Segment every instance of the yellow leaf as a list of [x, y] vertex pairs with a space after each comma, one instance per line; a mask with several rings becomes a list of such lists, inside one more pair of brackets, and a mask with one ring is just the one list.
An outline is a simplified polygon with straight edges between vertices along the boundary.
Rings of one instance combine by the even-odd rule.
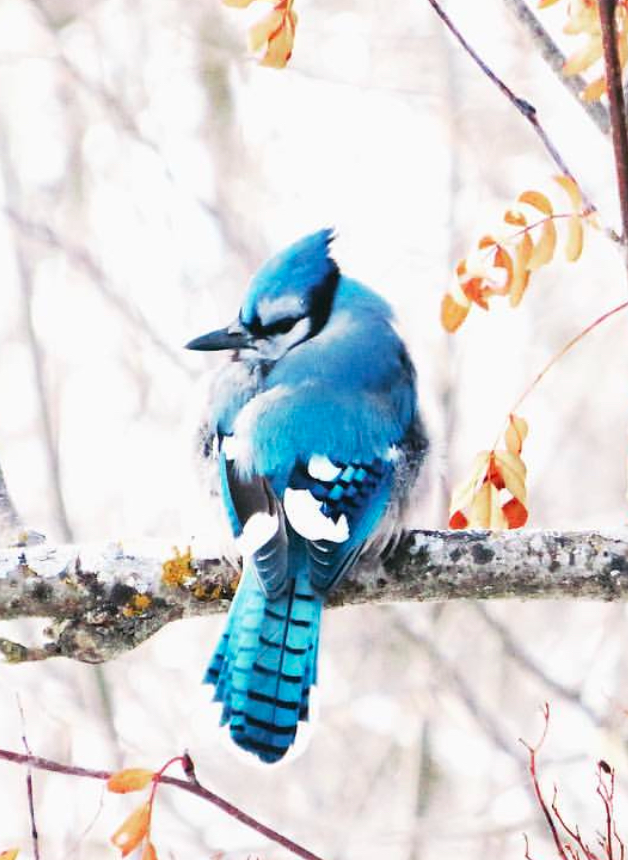
[[15, 860], [19, 853], [19, 849], [9, 849], [0, 853], [0, 860]]
[[607, 91], [606, 80], [603, 75], [587, 85], [580, 95], [581, 99], [586, 102], [598, 101]]
[[155, 773], [146, 769], [134, 768], [129, 768], [112, 774], [107, 783], [107, 789], [112, 792], [122, 794], [141, 790], [147, 787], [152, 781]]
[[547, 196], [537, 191], [529, 190], [524, 192], [519, 196], [518, 201], [532, 206], [546, 215], [551, 216], [553, 213], [553, 207]]
[[124, 822], [111, 838], [111, 842], [121, 851], [123, 857], [125, 857], [137, 847], [147, 835], [150, 823], [150, 807], [147, 802], [133, 812]]
[[502, 511], [499, 498], [499, 492], [492, 483], [484, 482], [476, 494], [471, 504], [469, 511], [469, 528], [507, 529], [507, 521]]
[[573, 177], [566, 175], [560, 175], [553, 178], [563, 189], [567, 194], [569, 196], [572, 207], [575, 212], [580, 212], [583, 206], [582, 195], [579, 187]]
[[265, 47], [274, 34], [283, 26], [284, 14], [280, 11], [274, 9], [258, 22], [249, 29], [248, 36], [248, 47], [251, 52], [256, 52]]
[[505, 439], [507, 450], [516, 455], [520, 454], [524, 442], [528, 434], [528, 426], [527, 422], [524, 418], [511, 414], [509, 417], [509, 423], [505, 433]]
[[504, 221], [509, 224], [517, 226], [521, 226], [525, 227], [527, 223], [525, 216], [521, 211], [509, 209], [506, 212], [504, 216]]
[[531, 256], [528, 262], [528, 270], [535, 271], [552, 260], [554, 254], [556, 243], [556, 230], [554, 222], [548, 219], [544, 223], [541, 230], [541, 235], [535, 246]]
[[509, 300], [512, 307], [516, 307], [520, 302], [527, 287], [530, 275], [528, 265], [534, 246], [530, 235], [526, 232], [515, 248], [515, 252], [513, 274], [509, 296]]
[[572, 262], [578, 260], [581, 254], [583, 245], [583, 230], [582, 219], [577, 215], [573, 215], [569, 218], [568, 225], [568, 230], [567, 241], [565, 249], [565, 254], [567, 261]]
[[470, 476], [466, 481], [460, 483], [453, 489], [450, 505], [450, 512], [461, 511], [469, 505], [476, 491], [479, 481], [483, 479], [489, 462], [490, 455], [490, 451], [482, 451], [476, 455], [471, 471]]
[[223, 4], [227, 6], [235, 7], [240, 8], [244, 8], [250, 5], [254, 0], [222, 0]]
[[603, 51], [601, 35], [591, 35], [588, 44], [568, 58], [563, 67], [563, 74], [566, 76], [571, 76], [579, 74], [585, 71], [598, 60], [602, 57]]
[[276, 33], [272, 35], [268, 42], [267, 52], [259, 64], [268, 67], [280, 69], [285, 67], [292, 54], [295, 30], [297, 18], [295, 13], [291, 12], [285, 16], [283, 25]]
[[469, 311], [471, 303], [464, 296], [465, 304], [462, 304], [455, 300], [449, 292], [443, 298], [441, 305], [441, 324], [447, 332], [452, 333], [456, 331], [464, 321]]
[[555, 4], [559, 0], [539, 0], [538, 5], [537, 3], [537, 8], [541, 9], [546, 8], [550, 6]]
[[526, 501], [526, 489], [525, 485], [526, 475], [526, 469], [525, 465], [519, 456], [508, 451], [496, 451], [494, 456], [495, 464], [498, 469], [506, 488], [514, 498], [518, 499], [524, 505]]

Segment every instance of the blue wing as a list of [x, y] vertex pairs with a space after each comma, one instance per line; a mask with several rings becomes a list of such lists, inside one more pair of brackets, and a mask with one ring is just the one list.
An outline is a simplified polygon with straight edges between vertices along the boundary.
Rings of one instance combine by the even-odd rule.
[[284, 498], [284, 504], [289, 523], [296, 532], [306, 539], [310, 581], [317, 592], [324, 594], [334, 587], [355, 561], [383, 515], [391, 497], [394, 477], [394, 460], [375, 457], [369, 460], [365, 458], [347, 463], [315, 456], [306, 464], [298, 463], [292, 473]]

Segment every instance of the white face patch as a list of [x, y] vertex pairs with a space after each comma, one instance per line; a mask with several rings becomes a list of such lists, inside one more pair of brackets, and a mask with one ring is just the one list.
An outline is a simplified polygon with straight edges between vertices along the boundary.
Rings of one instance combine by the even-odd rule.
[[256, 342], [256, 355], [269, 360], [277, 360], [283, 356], [294, 346], [307, 338], [310, 332], [311, 322], [309, 318], [305, 317], [297, 321], [293, 327], [287, 332], [283, 334], [277, 334], [267, 339], [262, 339]]
[[328, 457], [321, 455], [313, 455], [308, 462], [308, 473], [314, 479], [327, 482], [331, 482], [341, 474], [342, 469], [336, 466], [330, 461]]
[[305, 309], [304, 301], [299, 296], [292, 294], [271, 299], [267, 298], [262, 298], [257, 304], [256, 310], [262, 324], [264, 326], [285, 317], [297, 317], [301, 316]]
[[243, 556], [247, 557], [251, 556], [262, 547], [277, 533], [279, 526], [279, 521], [277, 515], [272, 515], [261, 512], [257, 512], [250, 517], [245, 524], [241, 535], [235, 541], [237, 549]]
[[316, 500], [309, 490], [295, 490], [288, 487], [285, 491], [283, 500], [285, 513], [292, 527], [303, 537], [308, 540], [325, 540], [337, 543], [344, 543], [349, 537], [349, 527], [345, 514], [341, 515], [337, 522], [323, 514], [321, 509], [322, 503]]

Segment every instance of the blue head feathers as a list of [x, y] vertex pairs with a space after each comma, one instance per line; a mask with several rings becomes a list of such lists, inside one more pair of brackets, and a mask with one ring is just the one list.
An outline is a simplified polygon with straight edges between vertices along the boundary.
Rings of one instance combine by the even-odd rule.
[[244, 326], [253, 330], [267, 328], [280, 319], [288, 317], [303, 318], [319, 303], [330, 304], [338, 277], [338, 268], [335, 262], [329, 255], [329, 246], [334, 237], [332, 229], [323, 229], [296, 242], [270, 259], [255, 275], [243, 303], [240, 318]]

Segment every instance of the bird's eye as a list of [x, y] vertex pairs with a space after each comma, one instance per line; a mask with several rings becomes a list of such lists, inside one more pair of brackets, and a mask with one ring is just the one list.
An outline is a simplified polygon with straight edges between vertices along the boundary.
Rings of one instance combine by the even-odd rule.
[[299, 318], [293, 317], [286, 317], [266, 325], [263, 330], [265, 336], [272, 336], [278, 334], [283, 334], [289, 332], [299, 320]]

